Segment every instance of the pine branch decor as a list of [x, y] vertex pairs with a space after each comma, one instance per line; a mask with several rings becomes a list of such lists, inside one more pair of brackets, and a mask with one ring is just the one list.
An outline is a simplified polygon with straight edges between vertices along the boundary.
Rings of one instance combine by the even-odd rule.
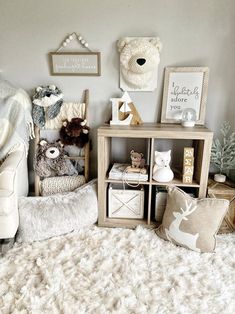
[[215, 167], [219, 169], [220, 173], [220, 174], [224, 173], [226, 174], [228, 170], [234, 169], [235, 167], [235, 132], [234, 132], [229, 135], [231, 127], [229, 122], [226, 121], [222, 123], [221, 128], [220, 130], [223, 137], [221, 141], [217, 138], [213, 140], [211, 152], [211, 162]]

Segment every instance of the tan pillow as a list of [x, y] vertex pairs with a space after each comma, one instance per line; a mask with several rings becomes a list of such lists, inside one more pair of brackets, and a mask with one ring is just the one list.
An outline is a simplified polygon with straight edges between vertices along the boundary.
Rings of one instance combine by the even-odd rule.
[[216, 245], [216, 239], [215, 237], [225, 215], [229, 207], [229, 200], [207, 198], [203, 199], [199, 199], [193, 198], [177, 187], [169, 187], [168, 189], [167, 204], [162, 223], [156, 231], [157, 235], [166, 240], [168, 240], [176, 244], [198, 252], [213, 252]]

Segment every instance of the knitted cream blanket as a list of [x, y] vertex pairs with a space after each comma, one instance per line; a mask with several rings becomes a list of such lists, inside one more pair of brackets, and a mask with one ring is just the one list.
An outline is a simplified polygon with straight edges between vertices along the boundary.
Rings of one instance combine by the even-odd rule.
[[28, 149], [28, 143], [29, 137], [32, 138], [34, 137], [33, 124], [31, 113], [32, 109], [31, 101], [27, 93], [22, 89], [16, 88], [6, 81], [0, 80], [0, 160], [4, 159], [8, 154], [22, 147], [27, 155]]

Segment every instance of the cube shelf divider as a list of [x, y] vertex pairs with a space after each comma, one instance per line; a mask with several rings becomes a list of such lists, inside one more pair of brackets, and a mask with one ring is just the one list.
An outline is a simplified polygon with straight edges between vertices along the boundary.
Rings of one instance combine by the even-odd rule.
[[[196, 126], [192, 128], [186, 128], [176, 124], [160, 124], [144, 123], [146, 124], [135, 126], [112, 126], [106, 124], [98, 128], [98, 202], [99, 208], [98, 225], [105, 227], [117, 227], [134, 228], [138, 225], [143, 225], [147, 227], [153, 227], [157, 225], [156, 221], [151, 220], [152, 202], [152, 186], [170, 186], [175, 185], [181, 187], [190, 187], [198, 189], [198, 198], [206, 197], [210, 160], [210, 155], [213, 136], [213, 132], [203, 126]], [[137, 138], [146, 139], [148, 146], [148, 151], [149, 177], [148, 181], [138, 182], [148, 187], [147, 210], [147, 216], [142, 219], [112, 218], [108, 218], [108, 208], [107, 191], [109, 183], [122, 183], [122, 180], [114, 180], [108, 179], [108, 173], [111, 163], [111, 144], [112, 138]], [[152, 171], [154, 163], [154, 146], [158, 139], [185, 140], [192, 140], [193, 146], [195, 150], [194, 155], [195, 159], [194, 170], [194, 181], [190, 184], [183, 183], [181, 177], [175, 172], [175, 178], [170, 183], [161, 183], [157, 182], [152, 179]], [[134, 181], [127, 181], [131, 183], [138, 183]]]

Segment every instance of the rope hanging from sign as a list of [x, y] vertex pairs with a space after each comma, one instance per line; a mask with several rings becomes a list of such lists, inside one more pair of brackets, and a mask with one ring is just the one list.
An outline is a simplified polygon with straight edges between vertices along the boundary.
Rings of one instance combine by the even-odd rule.
[[81, 34], [78, 34], [75, 32], [71, 33], [70, 35], [66, 36], [62, 44], [56, 51], [57, 52], [58, 52], [63, 48], [67, 47], [70, 42], [74, 40], [77, 40], [78, 43], [85, 47], [88, 51], [92, 52], [93, 51], [89, 48], [89, 44], [88, 43]]

